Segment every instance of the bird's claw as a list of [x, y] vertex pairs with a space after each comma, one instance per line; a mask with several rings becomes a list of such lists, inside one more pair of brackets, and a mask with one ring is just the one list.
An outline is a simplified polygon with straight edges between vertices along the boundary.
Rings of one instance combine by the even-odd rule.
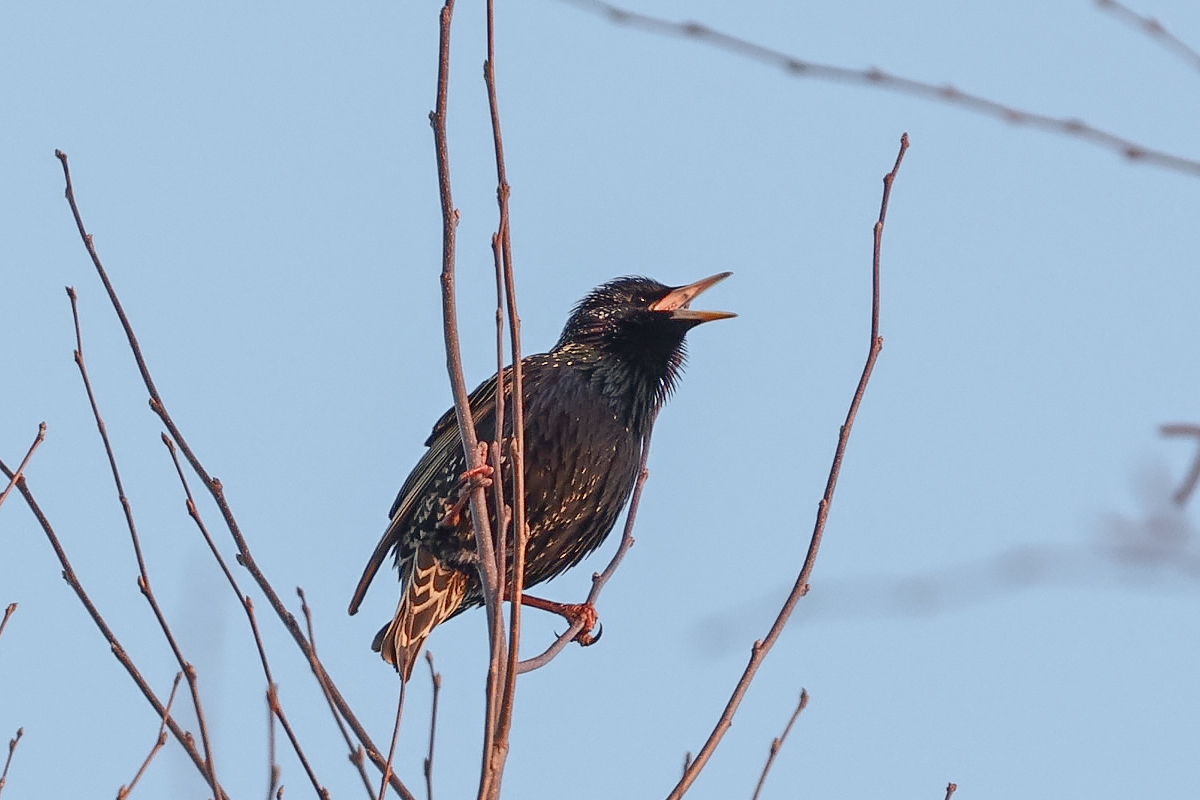
[[[591, 602], [579, 604], [563, 604], [558, 612], [574, 626], [577, 622], [581, 624], [579, 632], [571, 639], [584, 647], [588, 647], [600, 640], [603, 632], [603, 628], [599, 621], [598, 613]], [[592, 629], [599, 627], [598, 632], [593, 636]]]

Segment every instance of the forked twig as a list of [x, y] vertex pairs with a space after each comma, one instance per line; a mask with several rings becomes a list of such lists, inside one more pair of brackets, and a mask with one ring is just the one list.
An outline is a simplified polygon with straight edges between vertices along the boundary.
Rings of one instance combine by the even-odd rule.
[[1200, 52], [1173, 34], [1156, 18], [1142, 15], [1115, 0], [1095, 0], [1097, 6], [1131, 27], [1139, 29], [1162, 46], [1187, 62], [1195, 69], [1200, 70]]
[[428, 754], [423, 763], [423, 768], [427, 791], [427, 800], [433, 800], [433, 769], [439, 698], [442, 680], [441, 674], [435, 671], [433, 656], [427, 649], [425, 653], [430, 672], [432, 687], [432, 700]]
[[570, 4], [599, 15], [617, 25], [630, 27], [656, 34], [693, 40], [754, 60], [781, 68], [791, 76], [874, 87], [953, 105], [1018, 126], [1022, 125], [1083, 140], [1120, 154], [1129, 159], [1200, 177], [1200, 161], [1158, 150], [1095, 127], [1078, 119], [1052, 116], [1023, 110], [961, 90], [949, 84], [939, 85], [891, 74], [875, 67], [859, 70], [803, 60], [774, 49], [719, 31], [697, 22], [676, 22], [627, 10], [601, 0], [563, 0]]
[[769, 749], [768, 757], [760, 775], [751, 800], [758, 800], [768, 774], [777, 756], [795, 723], [808, 704], [809, 696], [806, 690], [802, 688], [799, 702], [788, 721], [780, 736], [773, 739]]
[[167, 740], [166, 727], [166, 719], [169, 715], [181, 680], [183, 676], [183, 672], [178, 672], [174, 678], [173, 685], [168, 698], [163, 719], [155, 742], [146, 758], [129, 784], [120, 787], [117, 794], [117, 800], [125, 800], [135, 787], [156, 755], [165, 745]]
[[[247, 569], [306, 659], [318, 682], [364, 747], [365, 754], [380, 770], [384, 770], [384, 759], [368, 733], [340, 692], [313, 650], [298, 622], [258, 566], [225, 496], [221, 482], [209, 474], [193, 451], [166, 408], [153, 381], [135, 333], [95, 248], [93, 240], [85, 227], [75, 199], [67, 155], [57, 149], [55, 153], [62, 166], [66, 185], [65, 194], [81, 238], [120, 322], [150, 398], [150, 407], [159, 417], [193, 470], [205, 485], [217, 506], [238, 550], [238, 562]], [[404, 800], [415, 800], [401, 780], [393, 774], [391, 784]], [[139, 687], [158, 711], [162, 708], [149, 686], [137, 675]], [[115, 639], [97, 612], [92, 616], [110, 641], [115, 644]], [[126, 656], [122, 661], [131, 675], [136, 674], [136, 669]], [[86, 601], [90, 613], [95, 609]], [[65, 553], [60, 553], [60, 560], [65, 560]], [[80, 586], [76, 592], [84, 597]], [[77, 579], [71, 586], [78, 587]], [[26, 494], [27, 503], [32, 498]]]
[[0, 496], [0, 505], [2, 505], [12, 489], [15, 485], [18, 478], [23, 475], [24, 471], [32, 457], [34, 453], [44, 440], [47, 426], [44, 420], [39, 426], [38, 432], [34, 440], [23, 459], [17, 468], [14, 475], [8, 482]]
[[23, 726], [17, 730], [14, 738], [9, 741], [8, 747], [8, 751], [3, 770], [0, 773], [0, 793], [4, 789], [15, 750], [19, 742], [23, 736]]
[[[1186, 505], [1200, 480], [1200, 446], [1199, 448], [1187, 475], [1172, 497], [1174, 503], [1181, 507]], [[1169, 424], [1161, 426], [1160, 431], [1164, 436], [1190, 436], [1196, 438], [1199, 446], [1200, 444], [1200, 425], [1190, 424]]]
[[214, 792], [219, 791], [213, 752], [199, 690], [196, 670], [184, 655], [154, 594], [130, 502], [126, 495], [114, 451], [87, 371], [83, 348], [77, 293], [73, 287], [65, 287], [70, 300], [76, 340], [74, 359], [80, 373], [97, 428], [100, 434], [128, 531], [130, 535], [139, 572], [137, 586], [147, 601], [181, 670], [186, 677], [199, 728], [206, 761], [205, 777]]
[[880, 272], [882, 237], [892, 186], [910, 142], [906, 132], [901, 138], [899, 151], [892, 170], [884, 178], [884, 187], [879, 216], [874, 228], [874, 241], [872, 271], [872, 300], [870, 345], [865, 364], [839, 435], [836, 449], [823, 496], [818, 505], [816, 520], [806, 556], [795, 583], [766, 637], [752, 644], [750, 659], [713, 730], [691, 765], [669, 796], [669, 800], [679, 800], [687, 791], [710, 758], [726, 732], [732, 724], [732, 720], [760, 665], [780, 636], [796, 606], [809, 589], [809, 580], [818, 553], [850, 434], [875, 364], [883, 345], [883, 340], [879, 333], [880, 293]]

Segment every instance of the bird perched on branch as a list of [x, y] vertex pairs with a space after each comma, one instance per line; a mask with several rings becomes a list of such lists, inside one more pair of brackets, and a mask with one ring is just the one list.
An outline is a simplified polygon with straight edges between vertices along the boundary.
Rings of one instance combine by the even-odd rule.
[[[726, 272], [683, 286], [671, 287], [644, 277], [623, 277], [596, 288], [576, 306], [552, 351], [523, 358], [525, 508], [528, 533], [524, 584], [530, 587], [563, 573], [600, 546], [612, 529], [636, 481], [643, 439], [663, 402], [674, 389], [685, 359], [685, 333], [701, 323], [736, 316], [727, 312], [691, 310], [694, 298], [731, 274]], [[401, 598], [394, 618], [376, 636], [372, 647], [407, 680], [426, 638], [437, 624], [483, 602], [475, 539], [466, 500], [477, 474], [470, 476], [453, 407], [435, 425], [425, 453], [402, 486], [390, 512], [390, 522], [364, 570], [348, 609], [356, 614], [367, 588], [390, 551], [401, 574]], [[496, 380], [494, 376], [471, 393], [469, 401], [480, 443], [496, 440]], [[578, 640], [589, 644], [596, 612], [588, 606], [563, 605], [523, 595], [524, 604], [587, 620]], [[513, 485], [507, 450], [502, 457], [501, 478], [507, 493]], [[505, 406], [511, 408], [511, 366], [504, 373]], [[511, 415], [505, 413], [504, 442], [512, 435]], [[495, 526], [496, 507], [489, 491], [489, 514]]]

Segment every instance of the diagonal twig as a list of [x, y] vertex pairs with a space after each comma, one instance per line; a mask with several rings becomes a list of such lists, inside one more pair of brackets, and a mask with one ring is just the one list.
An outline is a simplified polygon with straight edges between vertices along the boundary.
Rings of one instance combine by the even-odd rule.
[[31, 445], [23, 459], [17, 468], [14, 475], [8, 482], [2, 493], [0, 493], [0, 504], [1, 506], [15, 485], [18, 478], [23, 475], [24, 471], [35, 452], [44, 440], [47, 426], [44, 421], [39, 425], [39, 429], [34, 441]]
[[[365, 754], [380, 770], [384, 771], [384, 758], [310, 645], [299, 623], [281, 599], [256, 562], [225, 496], [222, 483], [208, 473], [173, 420], [159, 394], [142, 353], [135, 333], [95, 248], [92, 237], [86, 230], [74, 194], [67, 154], [57, 149], [55, 153], [62, 166], [66, 185], [65, 195], [81, 238], [120, 322], [149, 396], [151, 410], [158, 415], [194, 472], [201, 479], [220, 511], [224, 522], [238, 550], [237, 561], [247, 570], [306, 659], [318, 682], [364, 747]], [[390, 783], [404, 800], [416, 800], [394, 773]], [[142, 681], [138, 685], [149, 700], [154, 694]], [[156, 698], [152, 701], [158, 711], [161, 707]], [[105, 637], [115, 642], [109, 630]], [[101, 630], [107, 631], [106, 623]]]
[[[196, 747], [191, 733], [185, 730], [167, 713], [165, 708], [91, 600], [75, 572], [56, 533], [28, 487], [26, 478], [22, 476], [15, 484], [46, 535], [63, 569], [62, 576], [75, 593], [109, 645], [113, 653], [160, 718], [166, 719], [167, 725], [196, 767], [203, 775], [207, 769], [205, 759]], [[0, 459], [0, 472], [11, 479], [15, 475]], [[228, 800], [228, 795], [222, 789], [217, 794], [223, 800]]]
[[0, 793], [4, 789], [15, 750], [24, 733], [22, 726], [17, 731], [13, 739], [9, 740], [8, 751], [3, 770], [0, 773]]
[[1187, 62], [1195, 69], [1200, 70], [1200, 52], [1173, 34], [1156, 18], [1142, 15], [1116, 0], [1094, 0], [1097, 6], [1131, 27], [1139, 29], [1166, 49]]
[[137, 581], [138, 588], [147, 601], [169, 646], [187, 681], [200, 732], [206, 762], [205, 777], [213, 791], [217, 792], [219, 787], [211, 742], [203, 709], [196, 670], [184, 655], [155, 596], [146, 564], [130, 502], [125, 492], [115, 454], [88, 373], [84, 356], [77, 293], [73, 287], [66, 287], [70, 301], [76, 340], [74, 356], [105, 451], [119, 500], [130, 535], [139, 573]]
[[166, 719], [170, 714], [170, 710], [173, 704], [183, 673], [178, 671], [174, 679], [172, 688], [169, 694], [164, 714], [155, 743], [146, 758], [129, 784], [120, 787], [117, 794], [117, 800], [125, 800], [135, 787], [156, 755], [165, 745], [167, 740], [166, 727]]
[[389, 783], [389, 779], [392, 773], [392, 766], [398, 741], [406, 691], [407, 681], [401, 680], [399, 686], [399, 693], [393, 729], [385, 767], [378, 792], [378, 800], [384, 800]]
[[601, 16], [614, 24], [666, 36], [688, 39], [783, 69], [790, 76], [874, 87], [948, 104], [1019, 126], [1025, 126], [1086, 141], [1096, 146], [1116, 152], [1130, 160], [1200, 177], [1200, 161], [1149, 147], [1074, 118], [1059, 117], [1027, 111], [961, 90], [950, 84], [939, 85], [892, 74], [875, 67], [860, 70], [804, 60], [696, 22], [677, 22], [628, 10], [600, 0], [562, 0], [570, 4]]
[[946, 791], [944, 796], [944, 800], [951, 800], [952, 797], [957, 790], [957, 784], [951, 782], [947, 784]]
[[805, 560], [793, 587], [766, 637], [752, 644], [750, 659], [713, 730], [680, 781], [668, 796], [669, 800], [682, 798], [711, 757], [726, 732], [732, 724], [732, 720], [760, 665], [782, 633], [797, 604], [808, 593], [809, 581], [820, 546], [851, 431], [873, 369], [883, 345], [883, 339], [879, 333], [880, 293], [880, 273], [882, 237], [892, 186], [910, 142], [906, 132], [901, 138], [899, 151], [893, 169], [883, 179], [884, 187], [879, 216], [875, 225], [872, 270], [872, 299], [870, 345], [868, 355], [845, 420], [841, 427], [833, 460], [823, 496], [818, 505], [817, 515]]
[[751, 800], [758, 800], [760, 794], [772, 765], [794, 725], [797, 720], [806, 707], [809, 699], [807, 691], [802, 688], [799, 702], [788, 721], [780, 736], [773, 739], [769, 749], [768, 757], [760, 775]]
[[2, 620], [0, 620], [0, 636], [2, 636], [8, 624], [10, 619], [17, 609], [18, 605], [15, 601], [6, 607]]
[[[641, 458], [638, 469], [638, 477], [633, 490], [621, 539], [617, 549], [609, 563], [602, 573], [594, 573], [592, 577], [592, 586], [584, 605], [595, 605], [604, 587], [620, 565], [628, 551], [636, 541], [632, 535], [643, 488], [649, 476], [647, 467], [653, 426], [653, 419], [641, 441]], [[539, 655], [518, 663], [517, 669], [520, 674], [542, 668], [556, 657], [576, 636], [582, 629], [584, 622], [580, 619], [572, 623], [568, 630], [559, 636], [552, 645]]]

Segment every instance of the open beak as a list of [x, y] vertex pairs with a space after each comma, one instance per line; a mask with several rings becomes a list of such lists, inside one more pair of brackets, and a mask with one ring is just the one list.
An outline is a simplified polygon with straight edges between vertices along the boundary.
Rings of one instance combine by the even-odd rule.
[[684, 286], [673, 288], [667, 295], [650, 305], [650, 310], [669, 312], [672, 319], [692, 321], [696, 324], [735, 317], [735, 313], [720, 311], [703, 311], [690, 309], [689, 305], [695, 298], [708, 289], [731, 275], [731, 272], [723, 272]]

